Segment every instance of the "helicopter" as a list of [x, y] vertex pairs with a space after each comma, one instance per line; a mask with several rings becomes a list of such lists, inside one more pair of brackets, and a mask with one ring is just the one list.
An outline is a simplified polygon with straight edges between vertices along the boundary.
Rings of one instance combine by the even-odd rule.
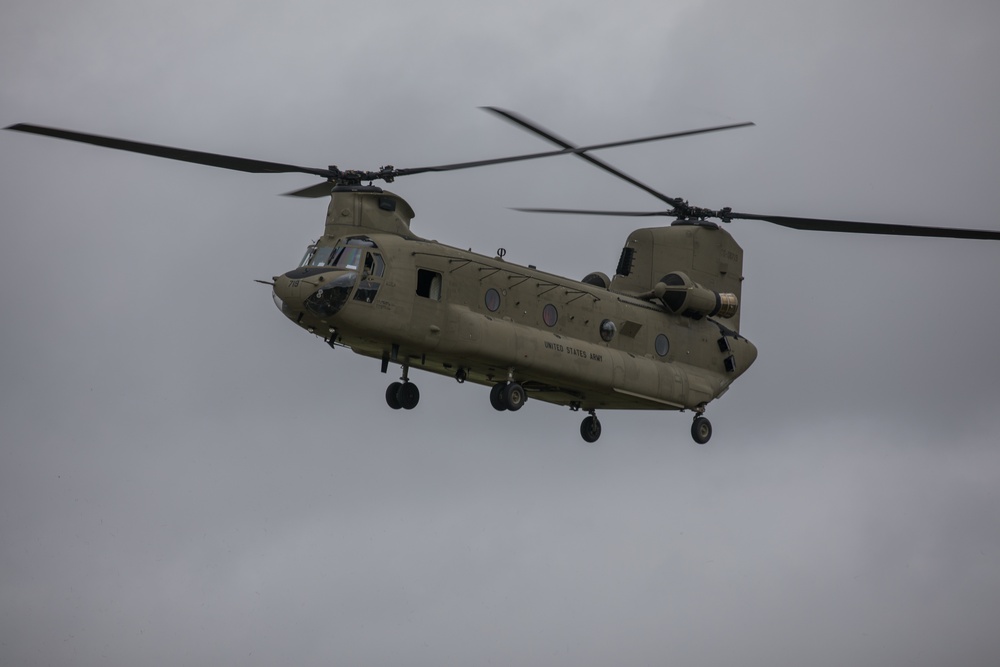
[[[704, 413], [757, 359], [757, 349], [740, 331], [743, 249], [721, 225], [737, 220], [757, 220], [801, 230], [1000, 241], [1000, 232], [742, 213], [694, 206], [680, 198], [667, 196], [591, 154], [599, 150], [751, 126], [743, 122], [579, 147], [515, 112], [495, 107], [483, 108], [554, 145], [554, 150], [458, 163], [411, 168], [382, 167], [373, 171], [307, 167], [178, 148], [21, 123], [6, 129], [248, 173], [305, 173], [324, 181], [285, 194], [298, 197], [330, 197], [323, 235], [308, 247], [298, 266], [267, 281], [276, 307], [293, 323], [328, 343], [380, 361], [382, 374], [397, 365], [402, 375], [386, 387], [385, 402], [393, 410], [413, 410], [421, 396], [410, 370], [423, 370], [489, 388], [489, 401], [494, 410], [516, 412], [531, 398], [586, 413], [579, 430], [584, 441], [594, 443], [602, 436], [597, 410], [663, 410], [692, 412], [691, 436], [700, 445], [712, 438], [712, 425]], [[422, 238], [411, 229], [414, 210], [401, 196], [373, 184], [410, 175], [458, 170], [572, 154], [662, 201], [666, 208], [647, 212], [556, 208], [517, 208], [525, 212], [626, 217], [667, 217], [671, 224], [637, 229], [629, 233], [612, 277], [598, 271], [577, 280], [506, 261], [502, 247], [492, 257]]]

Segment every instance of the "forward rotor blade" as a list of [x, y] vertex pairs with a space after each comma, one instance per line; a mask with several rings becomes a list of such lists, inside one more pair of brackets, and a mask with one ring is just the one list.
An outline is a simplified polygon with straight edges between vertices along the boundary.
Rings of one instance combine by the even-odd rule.
[[970, 239], [981, 240], [1000, 240], [1000, 232], [996, 231], [935, 227], [835, 220], [781, 216], [770, 216], [730, 212], [726, 217], [734, 219], [759, 220], [794, 229], [816, 231], [921, 237]]
[[530, 208], [519, 207], [511, 209], [521, 212], [553, 213], [562, 214], [588, 215], [603, 216], [626, 217], [676, 217], [676, 213], [669, 211], [639, 212], [633, 211], [588, 210], [576, 209], [546, 208]]
[[330, 196], [333, 188], [335, 187], [335, 183], [327, 181], [293, 191], [283, 193], [283, 196], [310, 198], [320, 198]]
[[252, 173], [304, 173], [327, 177], [336, 177], [336, 173], [326, 169], [299, 166], [192, 150], [133, 141], [28, 124], [19, 123], [5, 129], [41, 135], [131, 152], [204, 165]]

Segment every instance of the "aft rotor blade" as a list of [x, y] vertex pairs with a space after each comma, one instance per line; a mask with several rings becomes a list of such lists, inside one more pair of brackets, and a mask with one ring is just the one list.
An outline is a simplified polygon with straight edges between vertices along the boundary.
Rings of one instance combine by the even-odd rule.
[[849, 233], [941, 238], [951, 238], [985, 240], [1000, 240], [1000, 232], [994, 231], [892, 224], [809, 218], [752, 214], [731, 212], [727, 214], [727, 218], [736, 219], [759, 220], [790, 228], [804, 230]]
[[8, 130], [30, 133], [95, 145], [108, 148], [216, 167], [252, 173], [304, 173], [327, 177], [335, 177], [338, 173], [325, 169], [299, 166], [166, 146], [133, 141], [72, 131], [21, 123], [7, 127]]
[[[430, 172], [438, 172], [456, 170], [572, 154], [580, 156], [593, 162], [602, 164], [606, 168], [615, 169], [585, 153], [623, 146], [657, 141], [748, 126], [754, 123], [744, 123], [735, 124], [655, 135], [639, 138], [582, 146], [576, 146], [564, 140], [554, 142], [563, 147], [561, 150], [549, 151], [443, 165], [423, 167], [394, 169], [392, 174], [399, 176]], [[513, 113], [491, 107], [482, 107], [506, 118], [513, 117]], [[624, 174], [617, 174], [628, 179]]]
[[[574, 152], [587, 161], [680, 210], [684, 209], [687, 205], [682, 199], [670, 197], [626, 174], [620, 170], [597, 158], [587, 154], [567, 140], [520, 115], [505, 109], [494, 107], [483, 108], [526, 130], [537, 135], [554, 144]], [[658, 139], [671, 138], [706, 133], [755, 125], [751, 121], [733, 124], [699, 129], [676, 133], [669, 135], [658, 135]], [[639, 143], [640, 139], [612, 144], [618, 146]], [[585, 150], [593, 150], [610, 146], [601, 144], [589, 147]]]

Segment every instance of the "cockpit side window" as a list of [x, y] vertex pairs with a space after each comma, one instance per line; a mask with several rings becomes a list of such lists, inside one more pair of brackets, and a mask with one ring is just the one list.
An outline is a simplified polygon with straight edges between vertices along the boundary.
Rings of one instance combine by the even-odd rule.
[[364, 262], [364, 270], [362, 274], [362, 279], [355, 294], [354, 300], [370, 303], [374, 301], [380, 286], [380, 280], [383, 276], [385, 267], [384, 261], [379, 253], [371, 252], [367, 252]]
[[309, 245], [307, 249], [298, 266], [300, 267], [307, 266], [316, 249], [316, 245]]
[[384, 261], [379, 253], [375, 253], [369, 252], [366, 257], [364, 273], [371, 276], [378, 277], [383, 277], [385, 266]]

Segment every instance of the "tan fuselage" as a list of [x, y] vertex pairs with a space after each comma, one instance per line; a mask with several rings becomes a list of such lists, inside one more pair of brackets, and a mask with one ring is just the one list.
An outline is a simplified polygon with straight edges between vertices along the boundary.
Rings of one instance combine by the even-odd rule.
[[[719, 395], [756, 360], [756, 347], [729, 327], [708, 317], [694, 318], [670, 314], [660, 303], [608, 289], [418, 238], [408, 230], [412, 212], [401, 198], [373, 187], [353, 191], [333, 193], [324, 237], [316, 245], [321, 248], [351, 246], [355, 264], [304, 267], [275, 278], [274, 292], [284, 313], [298, 325], [319, 336], [386, 362], [453, 376], [486, 385], [509, 380], [522, 384], [533, 398], [584, 409], [699, 409]], [[315, 306], [317, 292], [339, 280], [346, 287], [334, 314]], [[704, 230], [705, 234], [726, 234], [721, 230]], [[363, 253], [370, 254], [366, 267]]]

